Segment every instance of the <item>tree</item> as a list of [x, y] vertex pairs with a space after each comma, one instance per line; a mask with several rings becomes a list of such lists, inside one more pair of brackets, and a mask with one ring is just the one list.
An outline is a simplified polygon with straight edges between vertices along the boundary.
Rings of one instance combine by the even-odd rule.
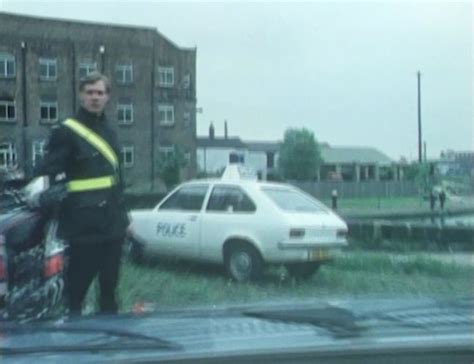
[[280, 148], [279, 159], [279, 165], [282, 176], [286, 179], [291, 179], [300, 181], [307, 180], [312, 180], [316, 178], [318, 168], [321, 164], [322, 160], [319, 146], [315, 138], [313, 133], [305, 128], [300, 129], [290, 128], [285, 131], [283, 143]]
[[407, 180], [414, 180], [417, 187], [422, 194], [428, 194], [435, 185], [440, 182], [438, 177], [436, 173], [434, 164], [423, 162], [425, 163], [412, 162], [405, 170], [405, 176]]
[[168, 189], [176, 185], [180, 182], [180, 169], [186, 165], [184, 155], [180, 149], [176, 147], [174, 153], [166, 155], [162, 155], [158, 163], [158, 169], [159, 175], [162, 180], [165, 184]]

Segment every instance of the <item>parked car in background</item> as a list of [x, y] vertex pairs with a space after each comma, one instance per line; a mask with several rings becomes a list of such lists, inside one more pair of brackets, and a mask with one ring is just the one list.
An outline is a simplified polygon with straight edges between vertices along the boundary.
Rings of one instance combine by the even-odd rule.
[[341, 247], [347, 245], [347, 224], [332, 211], [313, 197], [288, 184], [260, 182], [236, 165], [230, 165], [221, 179], [203, 180], [195, 180], [181, 184], [168, 194], [154, 209], [131, 211], [130, 252], [135, 261], [150, 253], [205, 262], [224, 264], [229, 275], [237, 281], [257, 279], [261, 276], [264, 266], [270, 264], [284, 264], [290, 275], [301, 278], [309, 277], [318, 270], [321, 264], [328, 262]]

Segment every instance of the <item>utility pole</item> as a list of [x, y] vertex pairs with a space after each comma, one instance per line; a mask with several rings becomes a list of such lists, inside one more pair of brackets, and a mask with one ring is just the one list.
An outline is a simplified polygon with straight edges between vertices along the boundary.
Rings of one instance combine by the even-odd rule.
[[422, 159], [422, 136], [421, 115], [421, 99], [420, 78], [420, 71], [418, 71], [417, 74], [418, 95], [418, 151], [419, 163], [421, 164], [423, 160]]
[[27, 77], [26, 73], [27, 67], [26, 63], [27, 63], [26, 55], [27, 49], [26, 50], [27, 45], [25, 41], [22, 41], [21, 44], [22, 66], [22, 110], [23, 117], [22, 130], [22, 143], [23, 165], [23, 172], [28, 180], [32, 174], [33, 165], [29, 163], [28, 146], [27, 130], [28, 128], [28, 112], [27, 105], [28, 107], [27, 98]]

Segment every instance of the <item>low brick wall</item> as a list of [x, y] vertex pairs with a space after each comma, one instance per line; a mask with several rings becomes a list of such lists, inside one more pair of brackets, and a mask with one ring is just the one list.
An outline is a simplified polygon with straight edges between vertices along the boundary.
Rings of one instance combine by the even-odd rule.
[[403, 222], [379, 220], [371, 221], [348, 221], [349, 233], [349, 237], [355, 241], [355, 243], [367, 248], [395, 248], [400, 249], [403, 244], [407, 249], [442, 250], [453, 250], [474, 251], [474, 226], [431, 225]]

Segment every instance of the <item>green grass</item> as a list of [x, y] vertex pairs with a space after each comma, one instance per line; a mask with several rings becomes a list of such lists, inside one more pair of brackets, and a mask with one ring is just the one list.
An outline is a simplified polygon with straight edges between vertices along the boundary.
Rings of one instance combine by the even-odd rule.
[[[266, 270], [264, 278], [258, 283], [236, 283], [226, 277], [222, 268], [183, 262], [154, 263], [137, 266], [127, 262], [123, 264], [119, 292], [121, 311], [129, 311], [136, 302], [152, 302], [157, 309], [163, 309], [228, 304], [253, 303], [251, 302], [303, 299], [323, 299], [327, 297], [358, 297], [372, 295], [388, 297], [413, 296], [444, 296], [448, 297], [474, 294], [472, 281], [474, 267], [445, 263], [420, 255], [412, 255], [408, 256], [379, 253], [349, 252], [339, 257], [332, 263], [324, 266], [308, 281], [297, 281], [287, 275], [283, 267], [272, 267]], [[90, 291], [86, 300], [86, 312], [93, 311], [96, 292], [94, 287]]]

